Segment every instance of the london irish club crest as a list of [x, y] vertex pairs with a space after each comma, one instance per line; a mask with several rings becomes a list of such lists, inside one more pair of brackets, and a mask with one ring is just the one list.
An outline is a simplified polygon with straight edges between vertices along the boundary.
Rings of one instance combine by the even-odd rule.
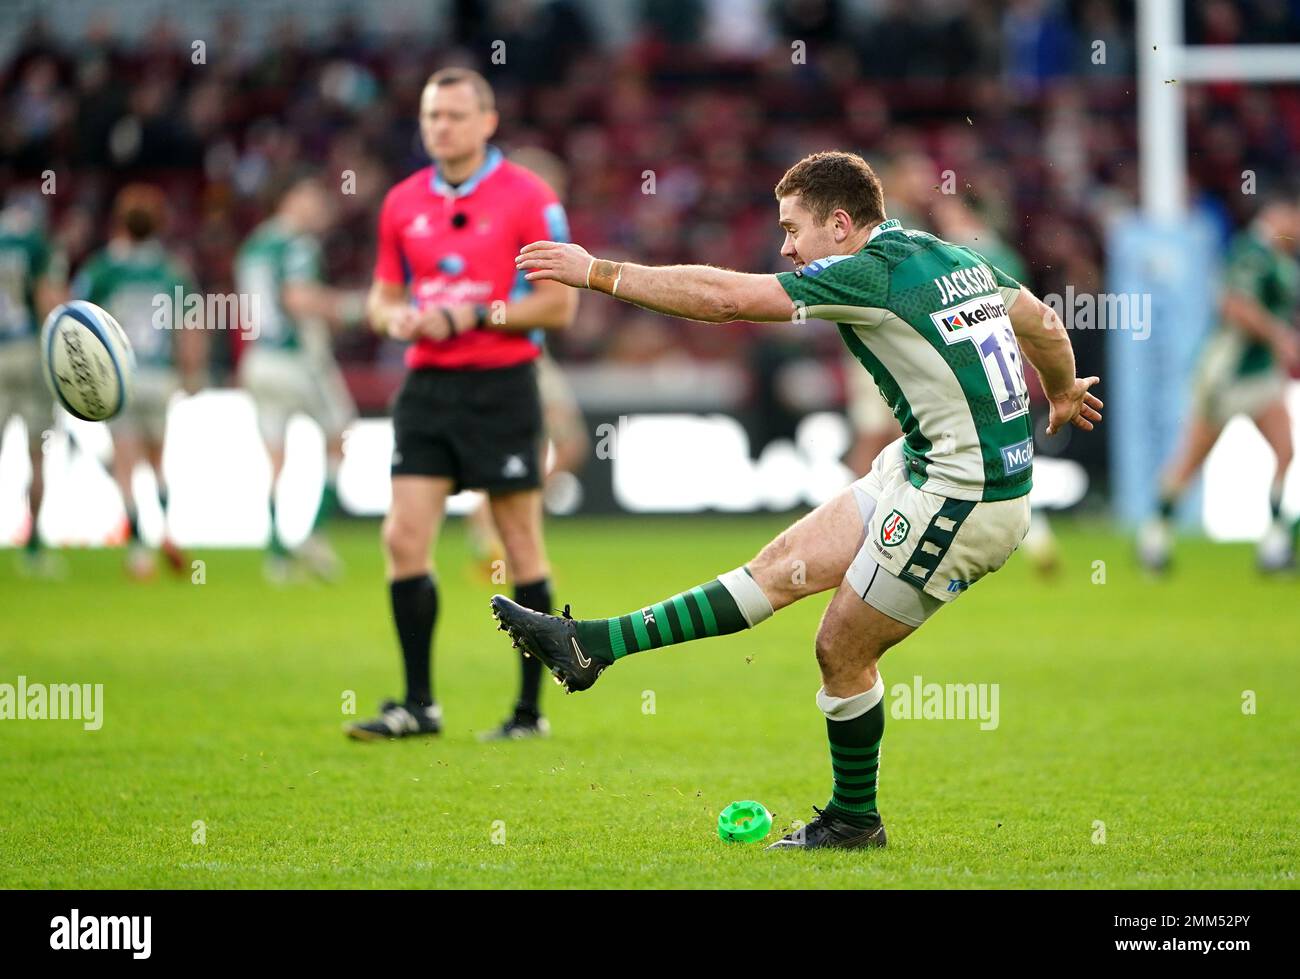
[[887, 547], [893, 547], [902, 544], [907, 538], [910, 528], [910, 521], [895, 508], [884, 519], [881, 526], [880, 537], [881, 543]]

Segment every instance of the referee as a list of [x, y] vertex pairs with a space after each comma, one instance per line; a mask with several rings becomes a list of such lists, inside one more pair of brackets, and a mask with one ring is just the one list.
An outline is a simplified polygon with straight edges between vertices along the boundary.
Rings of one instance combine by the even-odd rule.
[[[520, 283], [513, 259], [523, 244], [540, 239], [567, 240], [567, 219], [553, 191], [534, 173], [508, 161], [489, 142], [498, 124], [492, 89], [481, 74], [452, 67], [432, 74], [422, 93], [419, 117], [422, 143], [434, 162], [390, 189], [379, 218], [378, 254], [367, 309], [374, 329], [410, 344], [405, 357], [409, 373], [395, 401], [391, 507], [382, 531], [393, 616], [407, 677], [405, 699], [384, 701], [377, 718], [348, 725], [345, 732], [357, 739], [383, 739], [439, 733], [443, 715], [433, 695], [431, 649], [439, 602], [431, 555], [449, 496], [469, 487], [486, 490], [519, 605], [544, 612], [552, 608], [549, 568], [542, 539], [541, 464], [542, 421], [535, 369], [543, 330], [569, 327], [576, 311], [577, 292], [557, 282]], [[549, 730], [539, 708], [540, 662], [521, 656], [521, 690], [513, 713], [494, 734], [505, 739], [542, 736]]]

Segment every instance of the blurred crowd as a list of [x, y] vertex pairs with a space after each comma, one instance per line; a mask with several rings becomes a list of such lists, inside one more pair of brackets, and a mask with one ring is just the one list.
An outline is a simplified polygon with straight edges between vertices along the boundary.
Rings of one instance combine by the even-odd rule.
[[[127, 181], [150, 181], [165, 189], [171, 210], [168, 240], [184, 255], [203, 291], [233, 292], [231, 261], [237, 246], [294, 176], [311, 169], [340, 186], [340, 218], [326, 246], [330, 279], [341, 286], [369, 283], [378, 204], [393, 182], [425, 164], [416, 133], [416, 106], [425, 79], [435, 68], [460, 63], [483, 70], [498, 92], [503, 147], [548, 149], [567, 166], [566, 198], [573, 238], [595, 252], [653, 262], [704, 262], [751, 270], [782, 269], [772, 187], [789, 163], [818, 148], [859, 150], [879, 166], [891, 215], [942, 235], [1010, 245], [1021, 256], [1028, 284], [1040, 292], [1101, 289], [1105, 221], [1135, 201], [1137, 175], [1134, 4], [1118, 0], [872, 0], [637, 0], [629, 38], [609, 44], [590, 5], [574, 0], [452, 0], [428, 31], [390, 35], [377, 27], [383, 4], [308, 33], [311, 6], [279, 5], [275, 26], [255, 46], [242, 37], [257, 6], [225, 14], [199, 56], [180, 7], [125, 42], [108, 17], [71, 39], [37, 16], [0, 72], [0, 193], [39, 192], [42, 175], [53, 171], [57, 192], [41, 197], [49, 230], [74, 266], [103, 240], [112, 194]], [[1284, 174], [1300, 143], [1300, 87], [1218, 84], [1188, 87], [1189, 148], [1194, 194], [1227, 228], [1248, 219], [1252, 203], [1241, 192], [1242, 170], [1253, 169], [1261, 186]], [[695, 329], [603, 299], [590, 299], [555, 349], [568, 362], [754, 357], [743, 340], [755, 327]], [[1300, 42], [1300, 9], [1285, 0], [1188, 2], [1186, 35], [1194, 43]], [[395, 359], [393, 346], [359, 332], [340, 338], [340, 360], [358, 365]], [[837, 358], [838, 341], [830, 329], [813, 328], [814, 350]]]

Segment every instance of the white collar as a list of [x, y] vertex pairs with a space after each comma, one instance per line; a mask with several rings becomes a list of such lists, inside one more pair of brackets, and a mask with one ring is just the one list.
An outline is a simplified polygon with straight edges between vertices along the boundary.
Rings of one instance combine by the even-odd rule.
[[878, 235], [892, 231], [901, 230], [901, 222], [897, 219], [888, 219], [873, 228], [868, 239], [868, 243], [875, 239]]

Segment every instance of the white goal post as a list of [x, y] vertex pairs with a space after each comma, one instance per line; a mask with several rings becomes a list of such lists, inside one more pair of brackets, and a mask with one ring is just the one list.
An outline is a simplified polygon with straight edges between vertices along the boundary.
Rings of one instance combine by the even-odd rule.
[[[1140, 209], [1113, 222], [1107, 229], [1107, 288], [1152, 297], [1153, 321], [1147, 342], [1135, 343], [1122, 333], [1107, 334], [1107, 391], [1111, 396], [1109, 451], [1113, 506], [1120, 519], [1133, 525], [1154, 509], [1158, 473], [1182, 439], [1191, 382], [1203, 338], [1217, 323], [1218, 229], [1190, 208], [1188, 193], [1186, 92], [1188, 85], [1219, 81], [1250, 83], [1300, 82], [1300, 45], [1186, 45], [1183, 32], [1184, 0], [1137, 0], [1137, 73]], [[1247, 420], [1238, 418], [1230, 424], [1206, 461], [1201, 487], [1190, 492], [1181, 509], [1182, 516], [1217, 540], [1257, 540], [1271, 521], [1266, 488], [1274, 463], [1271, 451]], [[1284, 490], [1284, 511], [1300, 514], [1300, 466], [1295, 466]], [[1300, 407], [1300, 384], [1292, 384], [1289, 394], [1292, 407]], [[1300, 414], [1292, 416], [1300, 441]]]
[[1187, 177], [1186, 152], [1185, 84], [1213, 81], [1273, 82], [1300, 81], [1300, 45], [1185, 45], [1183, 34], [1183, 0], [1138, 0], [1138, 82], [1139, 157], [1142, 206], [1148, 218], [1173, 220], [1185, 214]]

